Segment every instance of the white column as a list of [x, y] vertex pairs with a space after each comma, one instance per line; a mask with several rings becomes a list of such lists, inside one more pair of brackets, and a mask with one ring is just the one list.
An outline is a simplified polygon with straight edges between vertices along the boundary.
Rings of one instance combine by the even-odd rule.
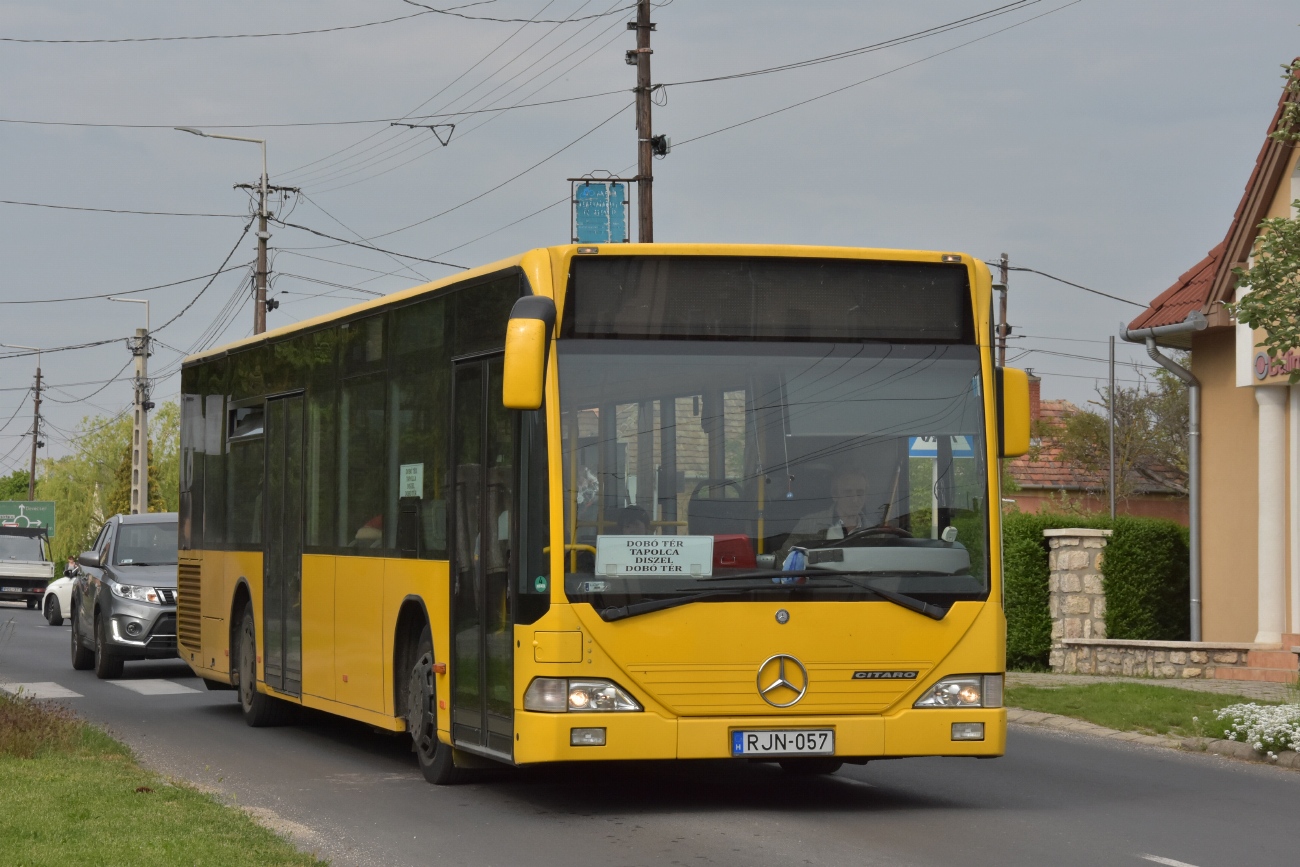
[[1258, 410], [1258, 627], [1255, 643], [1278, 644], [1286, 627], [1286, 510], [1287, 388], [1276, 386], [1261, 386], [1254, 389]]
[[1300, 386], [1290, 386], [1289, 391], [1289, 444], [1288, 451], [1289, 469], [1290, 535], [1290, 610], [1289, 633], [1300, 633]]

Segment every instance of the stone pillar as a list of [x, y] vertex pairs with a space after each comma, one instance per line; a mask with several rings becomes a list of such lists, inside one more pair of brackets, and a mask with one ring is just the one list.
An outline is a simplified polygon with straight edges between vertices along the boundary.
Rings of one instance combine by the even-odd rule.
[[1286, 407], [1288, 389], [1280, 386], [1254, 387], [1258, 408], [1258, 622], [1255, 643], [1277, 645], [1286, 629], [1286, 532], [1287, 430]]
[[1052, 622], [1052, 648], [1050, 652], [1050, 663], [1053, 671], [1079, 671], [1073, 648], [1068, 651], [1061, 641], [1067, 638], [1106, 638], [1105, 614], [1106, 606], [1101, 570], [1105, 545], [1112, 531], [1095, 529], [1072, 528], [1044, 530], [1049, 546], [1049, 609]]
[[[1290, 617], [1288, 632], [1294, 634], [1300, 633], [1300, 386], [1289, 386], [1288, 476], [1290, 526], [1289, 531], [1290, 566]], [[1297, 173], [1293, 178], [1293, 185], [1300, 183], [1300, 163], [1297, 163]]]

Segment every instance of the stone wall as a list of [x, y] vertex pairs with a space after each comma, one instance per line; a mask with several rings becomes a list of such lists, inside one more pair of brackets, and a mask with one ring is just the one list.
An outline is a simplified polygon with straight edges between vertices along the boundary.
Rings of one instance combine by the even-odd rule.
[[1247, 656], [1255, 645], [1211, 642], [1169, 642], [1102, 639], [1064, 638], [1052, 651], [1052, 669], [1057, 672], [1099, 675], [1142, 676], [1157, 678], [1223, 678], [1228, 672], [1216, 675], [1216, 669], [1248, 667]]
[[1064, 639], [1106, 639], [1105, 611], [1106, 604], [1101, 573], [1105, 544], [1112, 531], [1078, 528], [1073, 529], [1051, 529], [1043, 531], [1049, 545], [1049, 611], [1052, 621], [1052, 648], [1048, 659], [1054, 671], [1064, 664]]

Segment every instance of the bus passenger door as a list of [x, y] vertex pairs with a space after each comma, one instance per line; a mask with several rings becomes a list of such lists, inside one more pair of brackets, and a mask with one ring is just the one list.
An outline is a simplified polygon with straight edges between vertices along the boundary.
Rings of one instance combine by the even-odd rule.
[[451, 615], [452, 737], [455, 745], [511, 756], [513, 746], [513, 620], [509, 594], [511, 566], [517, 535], [516, 466], [518, 418], [502, 405], [502, 357], [498, 355], [456, 363], [453, 393], [453, 533], [451, 575]]
[[303, 398], [301, 394], [267, 401], [266, 411], [266, 517], [263, 577], [263, 647], [265, 682], [274, 689], [296, 695], [301, 695], [302, 669], [301, 627], [302, 603], [301, 584], [303, 493]]

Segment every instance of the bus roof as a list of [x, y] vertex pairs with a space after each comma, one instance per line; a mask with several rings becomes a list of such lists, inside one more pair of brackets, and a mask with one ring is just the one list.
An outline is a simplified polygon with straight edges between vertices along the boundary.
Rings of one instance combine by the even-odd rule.
[[278, 338], [309, 331], [372, 309], [379, 309], [473, 279], [523, 265], [527, 260], [542, 256], [554, 264], [565, 263], [580, 250], [603, 252], [624, 256], [677, 255], [781, 257], [792, 258], [839, 258], [926, 262], [958, 262], [986, 271], [986, 266], [977, 258], [949, 251], [800, 245], [694, 243], [582, 245], [574, 244], [532, 249], [523, 253], [341, 309], [206, 350], [185, 358], [183, 366], [224, 355], [233, 351], [273, 341]]

